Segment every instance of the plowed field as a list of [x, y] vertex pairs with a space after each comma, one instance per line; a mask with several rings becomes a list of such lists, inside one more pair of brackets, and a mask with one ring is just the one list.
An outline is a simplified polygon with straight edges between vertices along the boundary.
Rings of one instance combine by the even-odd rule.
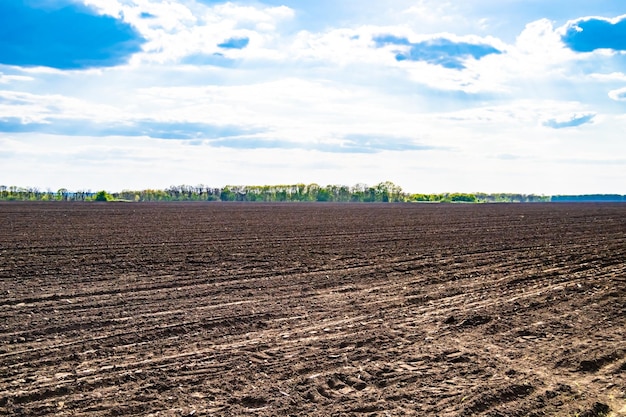
[[174, 416], [243, 415], [342, 416], [579, 416], [626, 415], [626, 204], [416, 205], [246, 204], [0, 203], [0, 415], [112, 416], [127, 415]]

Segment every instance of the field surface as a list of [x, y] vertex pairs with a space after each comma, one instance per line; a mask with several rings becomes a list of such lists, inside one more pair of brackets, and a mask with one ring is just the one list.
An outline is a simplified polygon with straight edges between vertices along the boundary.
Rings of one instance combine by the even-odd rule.
[[0, 415], [23, 416], [215, 416], [245, 415], [274, 416], [626, 416], [626, 204], [409, 205], [401, 204], [247, 204], [3, 203], [0, 212]]

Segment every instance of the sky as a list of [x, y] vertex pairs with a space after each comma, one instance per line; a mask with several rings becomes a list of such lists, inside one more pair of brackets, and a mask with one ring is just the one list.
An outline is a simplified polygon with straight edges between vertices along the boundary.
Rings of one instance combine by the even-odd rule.
[[210, 0], [5, 0], [0, 2], [0, 185], [79, 190], [163, 189], [173, 185], [268, 185], [306, 183], [350, 185], [391, 181], [412, 193], [469, 192], [505, 192], [552, 195], [559, 194], [626, 193], [626, 3], [622, 0], [473, 0], [457, 1], [435, 0], [299, 0], [214, 1]]

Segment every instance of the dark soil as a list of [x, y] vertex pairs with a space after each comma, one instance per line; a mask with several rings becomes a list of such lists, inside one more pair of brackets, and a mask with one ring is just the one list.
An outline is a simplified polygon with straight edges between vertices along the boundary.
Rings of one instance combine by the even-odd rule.
[[373, 205], [293, 204], [2, 203], [0, 213], [0, 416], [121, 416], [125, 415], [180, 416], [234, 415], [421, 416], [626, 416], [626, 204]]

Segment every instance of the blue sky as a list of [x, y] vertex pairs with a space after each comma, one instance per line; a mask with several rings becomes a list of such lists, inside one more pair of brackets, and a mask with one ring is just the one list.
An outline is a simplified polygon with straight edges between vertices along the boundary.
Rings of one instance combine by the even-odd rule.
[[167, 187], [174, 184], [282, 184], [295, 182], [350, 185], [391, 180], [410, 192], [514, 192], [544, 194], [626, 193], [626, 19], [626, 6], [621, 0], [577, 1], [494, 0], [442, 1], [430, 0], [344, 1], [74, 0], [13, 0], [0, 2], [0, 184], [51, 188], [118, 190]]

